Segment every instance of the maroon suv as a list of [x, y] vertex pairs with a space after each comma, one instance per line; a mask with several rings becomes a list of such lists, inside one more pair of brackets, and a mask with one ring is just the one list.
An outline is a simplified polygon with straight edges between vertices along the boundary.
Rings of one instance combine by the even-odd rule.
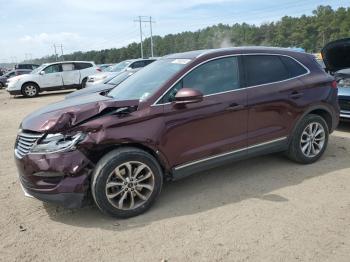
[[96, 204], [104, 212], [117, 217], [130, 217], [142, 213], [152, 205], [160, 193], [164, 180], [175, 180], [197, 172], [248, 157], [274, 152], [284, 152], [294, 161], [305, 164], [311, 163], [320, 158], [326, 149], [329, 133], [333, 131], [338, 122], [339, 110], [337, 102], [337, 89], [333, 78], [326, 74], [311, 55], [284, 49], [257, 47], [243, 47], [224, 49], [195, 51], [170, 55], [156, 61], [122, 83], [106, 96], [94, 94], [62, 101], [45, 107], [27, 116], [22, 122], [15, 146], [15, 157], [22, 185], [26, 193], [44, 201], [59, 203], [67, 207], [79, 207], [90, 191]]

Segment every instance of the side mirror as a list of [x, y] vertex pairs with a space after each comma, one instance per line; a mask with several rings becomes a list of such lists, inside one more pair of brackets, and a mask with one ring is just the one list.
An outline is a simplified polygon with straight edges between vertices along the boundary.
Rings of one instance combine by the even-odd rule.
[[43, 75], [45, 74], [45, 71], [39, 71], [41, 72], [38, 74]]
[[194, 89], [188, 88], [183, 88], [179, 90], [175, 96], [175, 101], [174, 99], [175, 104], [185, 104], [201, 102], [203, 99], [203, 94], [199, 91]]

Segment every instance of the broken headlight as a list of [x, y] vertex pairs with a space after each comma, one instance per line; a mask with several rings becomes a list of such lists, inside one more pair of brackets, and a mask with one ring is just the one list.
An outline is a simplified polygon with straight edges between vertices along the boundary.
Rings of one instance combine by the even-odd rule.
[[35, 154], [52, 153], [69, 151], [74, 150], [76, 145], [82, 140], [85, 138], [85, 134], [80, 132], [77, 133], [73, 135], [66, 135], [59, 133], [53, 134], [49, 134], [41, 140], [34, 144], [30, 152]]

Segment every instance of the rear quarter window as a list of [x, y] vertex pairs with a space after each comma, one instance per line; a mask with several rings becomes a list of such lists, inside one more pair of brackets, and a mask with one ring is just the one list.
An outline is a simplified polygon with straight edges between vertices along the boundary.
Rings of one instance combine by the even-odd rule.
[[90, 63], [75, 63], [75, 68], [76, 70], [80, 70], [92, 67], [94, 66]]
[[283, 56], [281, 56], [282, 61], [286, 67], [289, 73], [289, 76], [292, 77], [296, 77], [307, 73], [307, 70], [299, 63], [293, 59], [289, 57]]

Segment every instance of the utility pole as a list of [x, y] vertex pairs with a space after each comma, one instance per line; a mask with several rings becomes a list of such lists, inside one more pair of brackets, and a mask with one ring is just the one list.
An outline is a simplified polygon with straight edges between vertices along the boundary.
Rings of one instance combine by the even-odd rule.
[[144, 20], [141, 18], [145, 18], [145, 16], [139, 16], [137, 20], [134, 20], [134, 22], [138, 22], [139, 23], [140, 33], [140, 38], [141, 42], [140, 47], [141, 45], [141, 58], [143, 58], [144, 57], [143, 52], [143, 36], [142, 27], [142, 23], [149, 23], [150, 29], [150, 35], [151, 53], [152, 58], [154, 55], [154, 49], [153, 38], [152, 23], [156, 23], [153, 21], [152, 22], [152, 17], [147, 17], [150, 20]]
[[55, 61], [57, 61], [57, 53], [56, 44], [53, 44], [55, 56]]
[[143, 45], [142, 30], [142, 18], [140, 15], [137, 20], [134, 20], [134, 22], [139, 22], [140, 38], [140, 42], [141, 54], [141, 58], [143, 58]]
[[153, 42], [152, 27], [152, 18], [150, 15], [149, 19], [150, 29], [150, 33], [151, 47], [151, 57], [154, 57]]
[[61, 52], [62, 62], [64, 59], [63, 54], [64, 56], [63, 50], [63, 46], [61, 43], [60, 48], [61, 48]]

